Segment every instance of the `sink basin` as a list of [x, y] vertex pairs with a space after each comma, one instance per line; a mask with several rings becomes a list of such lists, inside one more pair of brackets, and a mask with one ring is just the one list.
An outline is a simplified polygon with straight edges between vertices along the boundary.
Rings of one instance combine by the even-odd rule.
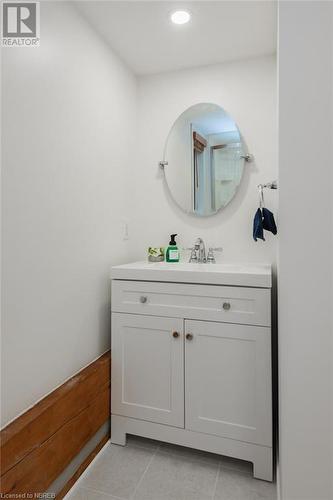
[[243, 286], [267, 288], [271, 287], [271, 264], [203, 264], [182, 262], [176, 263], [168, 263], [164, 262], [152, 263], [141, 261], [112, 267], [111, 275], [112, 279], [170, 282], [193, 283], [235, 286]]

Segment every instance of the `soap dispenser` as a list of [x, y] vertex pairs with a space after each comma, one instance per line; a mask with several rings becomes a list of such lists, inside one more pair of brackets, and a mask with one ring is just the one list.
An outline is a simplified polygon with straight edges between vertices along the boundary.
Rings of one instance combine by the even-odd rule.
[[171, 234], [170, 239], [169, 245], [166, 252], [166, 261], [169, 262], [179, 262], [179, 258], [180, 258], [179, 252], [175, 238], [178, 234]]

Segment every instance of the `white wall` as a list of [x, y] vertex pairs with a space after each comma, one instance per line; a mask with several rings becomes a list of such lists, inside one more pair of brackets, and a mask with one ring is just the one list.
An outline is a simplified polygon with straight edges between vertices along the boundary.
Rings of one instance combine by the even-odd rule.
[[128, 261], [127, 244], [122, 241], [121, 218], [127, 214], [127, 199], [132, 154], [131, 139], [135, 134], [136, 81], [129, 72], [70, 5], [62, 2], [41, 2], [41, 45], [39, 49], [13, 48], [3, 50], [3, 174], [3, 265], [2, 424], [6, 423], [109, 348], [109, 271], [111, 264]]
[[332, 288], [333, 250], [332, 238], [333, 218], [332, 194], [333, 182], [332, 170], [333, 164], [332, 138], [333, 134], [333, 7], [331, 2], [281, 2], [279, 18], [279, 165], [280, 183], [279, 296], [280, 450], [281, 490], [282, 500], [331, 500], [333, 496], [333, 412], [333, 355], [332, 344], [333, 324], [332, 318], [333, 300]]
[[[252, 229], [253, 217], [258, 205], [257, 183], [274, 180], [277, 176], [276, 151], [276, 60], [273, 56], [145, 77], [139, 79], [139, 107], [138, 146], [135, 152], [136, 163], [135, 174], [136, 191], [135, 210], [136, 214], [130, 228], [132, 258], [145, 258], [146, 248], [151, 245], [157, 246], [169, 244], [169, 233], [179, 233], [179, 245], [188, 246], [193, 244], [196, 237], [202, 236], [209, 245], [224, 246], [223, 261], [275, 262], [276, 238], [268, 233], [266, 242], [254, 242], [252, 238]], [[250, 151], [256, 158], [255, 164], [245, 164], [245, 175], [237, 195], [227, 207], [215, 216], [204, 218], [185, 215], [174, 204], [167, 193], [157, 165], [162, 158], [166, 138], [175, 119], [187, 108], [199, 102], [211, 102], [219, 105], [225, 109], [237, 123]], [[266, 196], [267, 206], [276, 212], [277, 192], [267, 192]]]

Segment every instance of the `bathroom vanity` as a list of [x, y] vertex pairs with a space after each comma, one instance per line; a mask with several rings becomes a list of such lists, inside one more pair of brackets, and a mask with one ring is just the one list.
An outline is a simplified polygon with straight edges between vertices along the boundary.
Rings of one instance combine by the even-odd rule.
[[241, 266], [179, 263], [175, 264], [141, 262], [112, 268], [112, 343], [111, 442], [125, 446], [127, 433], [177, 444], [249, 461], [254, 463], [254, 477], [272, 481], [272, 393], [271, 368], [271, 266]]

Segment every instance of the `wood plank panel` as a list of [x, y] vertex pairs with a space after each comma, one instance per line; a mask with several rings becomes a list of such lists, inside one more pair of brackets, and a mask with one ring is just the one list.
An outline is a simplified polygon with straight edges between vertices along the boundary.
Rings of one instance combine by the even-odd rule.
[[66, 382], [2, 430], [0, 435], [1, 445], [1, 474], [4, 474], [48, 439], [64, 425], [90, 404], [92, 399], [98, 394], [105, 393], [105, 389], [110, 386], [110, 369], [111, 363], [110, 350]]
[[1, 491], [2, 495], [9, 494], [44, 492], [48, 487], [58, 476], [109, 417], [110, 413], [110, 392], [108, 388], [96, 396], [86, 408], [65, 424], [52, 436], [2, 476], [2, 480]]

